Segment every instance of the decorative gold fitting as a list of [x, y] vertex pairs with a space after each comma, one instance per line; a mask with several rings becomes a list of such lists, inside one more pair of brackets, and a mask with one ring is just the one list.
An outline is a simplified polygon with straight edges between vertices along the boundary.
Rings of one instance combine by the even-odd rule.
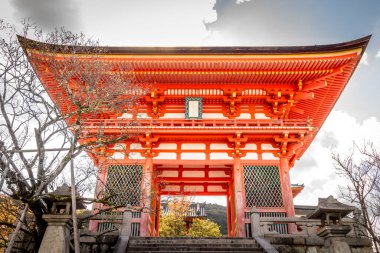
[[303, 82], [304, 81], [300, 80], [299, 79], [298, 86], [299, 91], [301, 91], [303, 87]]

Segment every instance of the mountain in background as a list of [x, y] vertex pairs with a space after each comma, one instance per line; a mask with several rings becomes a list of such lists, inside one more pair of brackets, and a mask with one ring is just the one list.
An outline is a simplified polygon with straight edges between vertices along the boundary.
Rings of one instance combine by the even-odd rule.
[[220, 226], [220, 230], [223, 235], [227, 235], [227, 212], [226, 207], [221, 205], [215, 204], [206, 204], [205, 207], [206, 212], [207, 216], [207, 219], [211, 220], [215, 222]]

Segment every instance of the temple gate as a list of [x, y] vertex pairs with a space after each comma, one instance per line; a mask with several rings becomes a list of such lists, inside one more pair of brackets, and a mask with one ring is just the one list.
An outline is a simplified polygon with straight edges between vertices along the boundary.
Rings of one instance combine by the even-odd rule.
[[[89, 117], [83, 125], [87, 134], [96, 134], [100, 127], [105, 135], [112, 135], [123, 129], [132, 133], [130, 138], [105, 148], [101, 154], [92, 157], [99, 166], [99, 182], [96, 194], [112, 196], [110, 200], [117, 206], [131, 205], [145, 208], [146, 212], [133, 214], [134, 228], [140, 236], [158, 236], [160, 203], [161, 195], [192, 195], [227, 196], [228, 235], [242, 237], [248, 233], [249, 213], [253, 206], [258, 208], [263, 216], [294, 217], [293, 199], [303, 187], [291, 187], [289, 171], [309, 146], [342, 92], [362, 56], [369, 39], [366, 37], [355, 41], [331, 45], [299, 47], [270, 47], [134, 48], [107, 48], [101, 59], [110, 62], [114, 69], [120, 64], [128, 64], [132, 67], [136, 82], [145, 82], [150, 84], [139, 99], [139, 104], [134, 110], [123, 113]], [[47, 70], [53, 66], [40, 67], [38, 59], [43, 58], [45, 53], [21, 40], [38, 75], [54, 101], [63, 112], [67, 112], [66, 100], [59, 97], [59, 88]], [[85, 61], [87, 57], [78, 50], [76, 57]], [[93, 221], [91, 228], [98, 231], [101, 225]], [[112, 191], [104, 189], [103, 181]], [[104, 208], [99, 204], [94, 204], [94, 208]]]

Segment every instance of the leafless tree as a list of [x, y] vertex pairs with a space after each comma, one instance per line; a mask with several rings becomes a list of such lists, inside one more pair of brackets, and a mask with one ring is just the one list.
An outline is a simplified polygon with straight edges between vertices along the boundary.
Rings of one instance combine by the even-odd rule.
[[379, 252], [380, 236], [380, 153], [372, 143], [365, 143], [363, 147], [358, 147], [355, 143], [350, 154], [345, 156], [335, 153], [333, 154], [333, 158], [338, 175], [339, 175], [347, 179], [347, 186], [340, 188], [341, 192], [342, 198], [360, 208], [362, 213], [362, 217], [359, 222], [361, 223], [360, 225], [366, 229], [368, 233], [368, 237], [373, 241], [376, 252]]
[[[129, 66], [102, 61], [100, 55], [105, 52], [104, 48], [98, 46], [97, 42], [87, 38], [82, 34], [75, 34], [60, 28], [45, 35], [35, 26], [24, 21], [20, 31], [14, 26], [7, 23], [0, 19], [0, 155], [3, 162], [0, 165], [1, 178], [6, 185], [0, 185], [0, 191], [25, 205], [25, 209], [32, 213], [36, 225], [28, 231], [33, 235], [37, 249], [46, 228], [42, 215], [49, 212], [49, 207], [45, 201], [45, 196], [50, 192], [64, 170], [73, 158], [78, 157], [84, 150], [90, 153], [104, 153], [107, 146], [130, 137], [130, 132], [120, 129], [119, 133], [112, 136], [104, 135], [99, 124], [97, 133], [90, 135], [84, 131], [84, 123], [87, 118], [96, 115], [120, 115], [131, 110], [137, 103], [145, 85], [135, 84], [133, 71]], [[34, 71], [37, 66], [45, 66], [47, 74], [55, 83], [61, 92], [56, 98], [64, 100], [68, 109], [60, 111], [52, 101]], [[44, 53], [43, 57], [24, 51], [19, 42], [37, 52]], [[46, 43], [38, 43], [24, 38], [28, 37]], [[82, 61], [80, 57], [87, 57], [88, 61]]]

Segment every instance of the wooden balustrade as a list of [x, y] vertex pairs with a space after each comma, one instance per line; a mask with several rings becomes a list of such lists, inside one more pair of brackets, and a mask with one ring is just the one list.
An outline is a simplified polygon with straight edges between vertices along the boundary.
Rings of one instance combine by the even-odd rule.
[[[122, 224], [123, 226], [123, 213], [119, 212], [115, 212], [113, 215], [111, 211], [106, 214], [97, 214], [88, 219], [96, 222], [98, 227], [97, 232], [102, 233], [107, 233], [107, 231], [114, 232], [116, 229], [117, 231]], [[130, 226], [132, 236], [139, 236], [141, 217], [141, 212], [131, 212], [131, 218], [128, 225], [126, 226]], [[86, 217], [85, 215], [79, 215], [78, 219], [82, 219]]]
[[223, 127], [234, 128], [250, 128], [269, 127], [298, 128], [306, 128], [311, 127], [311, 122], [308, 120], [291, 120], [269, 119], [259, 120], [237, 119], [232, 120], [220, 119], [189, 120], [175, 119], [140, 119], [136, 120], [126, 119], [107, 119], [105, 120], [88, 120], [82, 123], [84, 128], [155, 128], [189, 128], [187, 127], [196, 128], [219, 128]]

